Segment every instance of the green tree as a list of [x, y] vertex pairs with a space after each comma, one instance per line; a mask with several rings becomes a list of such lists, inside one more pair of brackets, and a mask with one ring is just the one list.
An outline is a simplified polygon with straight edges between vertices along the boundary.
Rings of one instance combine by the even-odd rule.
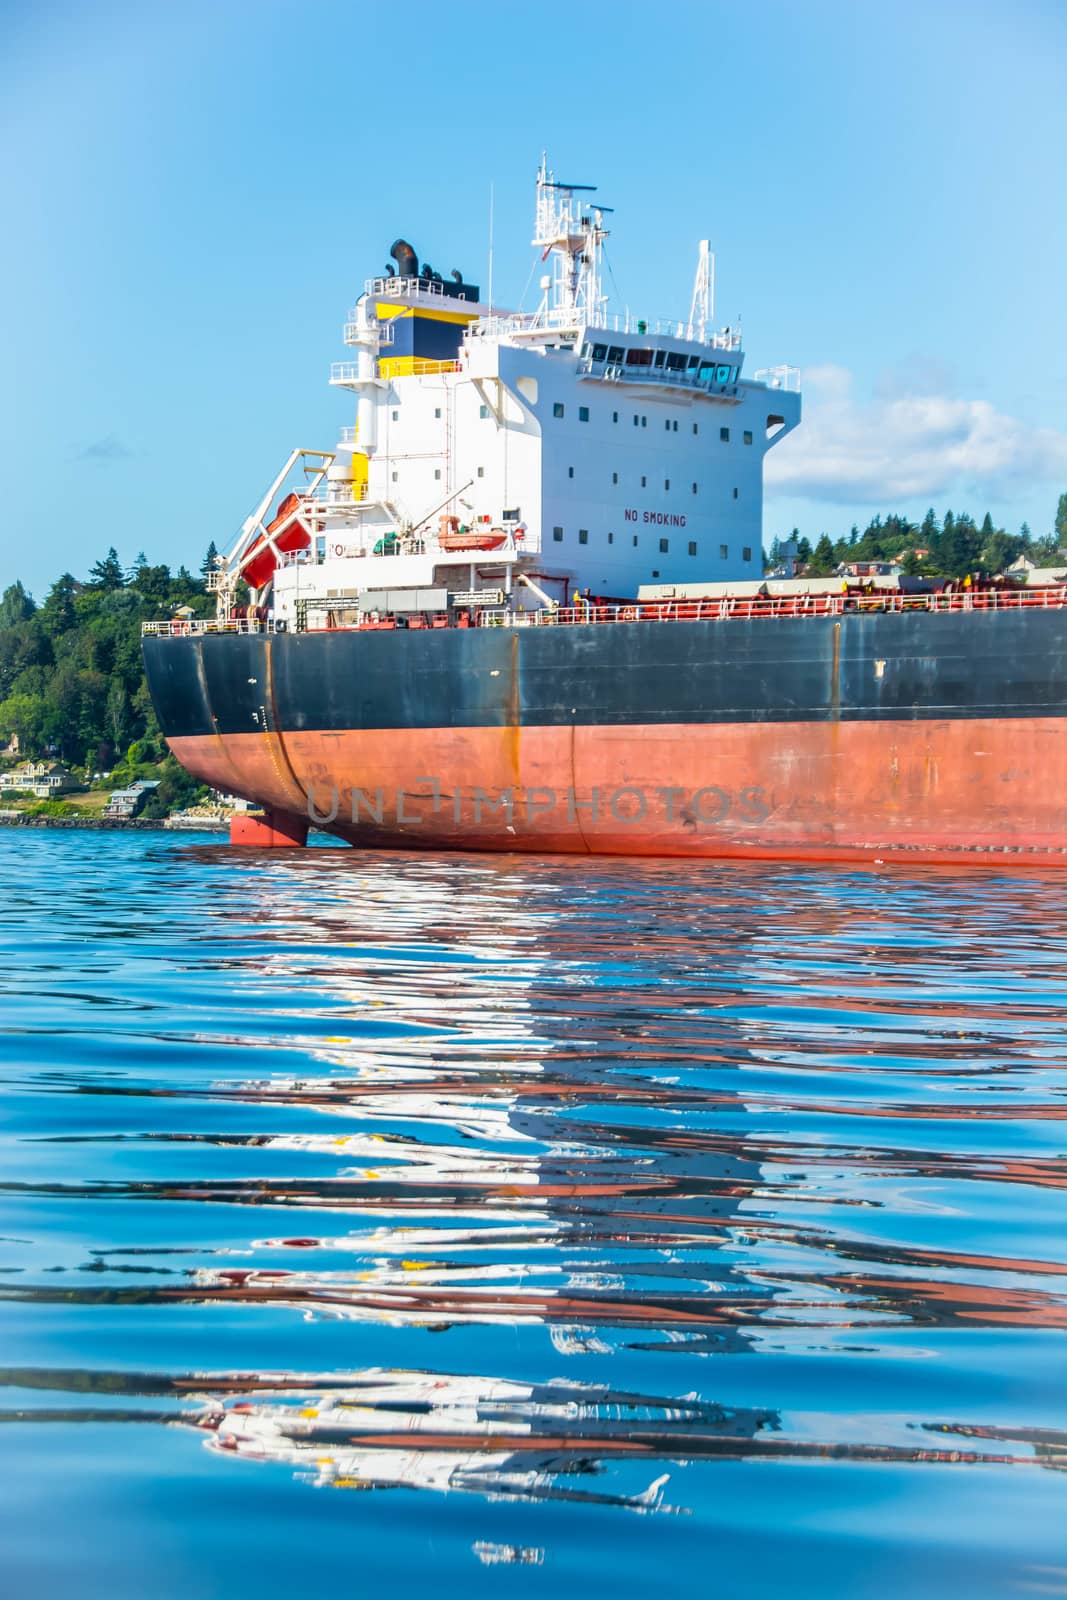
[[1067, 492], [1059, 496], [1054, 522], [1054, 532], [1057, 548], [1067, 548]]
[[90, 568], [89, 579], [91, 587], [102, 589], [115, 589], [123, 587], [125, 583], [125, 576], [115, 547], [110, 547], [104, 559], [96, 563]]
[[32, 598], [26, 591], [19, 580], [5, 590], [0, 601], [0, 630], [5, 630], [32, 617], [37, 609]]
[[995, 531], [983, 546], [981, 554], [981, 566], [987, 572], [1002, 573], [1011, 565], [1020, 552], [1020, 541], [1003, 531]]
[[818, 541], [808, 565], [808, 573], [812, 576], [829, 576], [833, 574], [836, 565], [834, 547], [832, 542], [827, 534], [823, 532]]
[[215, 542], [211, 539], [200, 568], [201, 575], [205, 580], [211, 571], [215, 570], [218, 552]]

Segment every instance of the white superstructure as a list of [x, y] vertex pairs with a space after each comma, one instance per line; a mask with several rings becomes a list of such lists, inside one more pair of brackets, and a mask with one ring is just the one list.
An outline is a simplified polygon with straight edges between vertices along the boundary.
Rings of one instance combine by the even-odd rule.
[[[501, 313], [480, 300], [478, 288], [421, 266], [404, 240], [392, 247], [399, 272], [369, 281], [344, 330], [354, 358], [333, 365], [330, 382], [356, 397], [356, 416], [332, 452], [294, 452], [218, 573], [220, 610], [232, 604], [241, 575], [251, 585], [253, 603], [272, 603], [275, 620], [293, 629], [348, 625], [368, 612], [440, 614], [457, 607], [495, 605], [514, 612], [565, 602], [575, 590], [612, 598], [633, 598], [641, 585], [761, 579], [762, 465], [766, 450], [800, 421], [797, 370], [783, 367], [744, 378], [740, 332], [710, 327], [714, 257], [702, 241], [688, 320], [665, 322], [608, 313], [602, 271], [605, 213], [581, 186], [557, 183], [543, 162], [538, 175], [535, 245], [541, 253], [540, 303], [533, 313]], [[271, 515], [286, 478], [301, 465], [311, 477]]]

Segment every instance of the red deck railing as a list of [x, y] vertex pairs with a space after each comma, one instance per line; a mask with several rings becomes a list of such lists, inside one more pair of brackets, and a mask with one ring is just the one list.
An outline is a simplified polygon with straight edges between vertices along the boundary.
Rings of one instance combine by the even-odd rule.
[[[475, 609], [454, 613], [417, 613], [403, 616], [398, 625], [410, 628], [475, 627], [541, 627], [683, 621], [724, 621], [732, 619], [834, 617], [857, 613], [949, 612], [1067, 608], [1067, 583], [1033, 588], [975, 588], [936, 593], [858, 592], [781, 597], [728, 597], [629, 604], [582, 601], [569, 607], [512, 613], [503, 608]], [[276, 632], [271, 621], [196, 619], [142, 623], [142, 634], [162, 636], [231, 632]], [[321, 627], [327, 631], [368, 631], [397, 629], [398, 617], [393, 614], [365, 615], [359, 622], [340, 622], [332, 618], [352, 614], [340, 604], [335, 615], [325, 611]]]

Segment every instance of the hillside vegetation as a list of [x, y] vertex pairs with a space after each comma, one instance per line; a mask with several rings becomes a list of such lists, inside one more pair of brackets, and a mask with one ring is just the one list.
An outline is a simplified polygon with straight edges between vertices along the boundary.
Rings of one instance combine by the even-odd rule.
[[[189, 606], [196, 616], [212, 616], [215, 601], [207, 595], [204, 578], [181, 567], [173, 574], [167, 565], [150, 565], [143, 555], [125, 572], [113, 548], [81, 581], [67, 572], [57, 579], [39, 605], [18, 581], [0, 597], [0, 739], [6, 745], [17, 735], [19, 759], [53, 757], [88, 779], [95, 772], [108, 772], [113, 788], [140, 776], [162, 780], [148, 813], [162, 813], [192, 797], [198, 788], [165, 750], [146, 685], [141, 654], [141, 622], [172, 615], [181, 606]], [[215, 552], [212, 548], [205, 559], [204, 572]]]

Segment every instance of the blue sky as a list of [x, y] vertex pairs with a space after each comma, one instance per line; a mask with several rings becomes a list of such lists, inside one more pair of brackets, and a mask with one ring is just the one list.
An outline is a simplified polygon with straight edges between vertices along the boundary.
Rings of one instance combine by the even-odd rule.
[[517, 304], [529, 275], [533, 175], [543, 146], [561, 177], [595, 183], [616, 214], [609, 252], [622, 303], [653, 317], [687, 312], [698, 237], [709, 235], [717, 255], [717, 310], [724, 322], [743, 314], [748, 369], [788, 360], [803, 369], [806, 422], [768, 459], [765, 533], [839, 531], [879, 510], [968, 509], [1045, 533], [1067, 479], [1067, 212], [1065, 197], [1067, 11], [1058, 0], [807, 3], [539, 4], [416, 8], [318, 0], [165, 4], [0, 0], [0, 46], [6, 65], [0, 128], [8, 229], [0, 270], [4, 317], [0, 436], [7, 507], [0, 548], [0, 585], [20, 576], [39, 595], [64, 567], [80, 575], [112, 543], [123, 557], [198, 563], [210, 538], [226, 544], [293, 444], [330, 446], [351, 402], [325, 384], [346, 310], [401, 232], [442, 270], [457, 266], [484, 283], [489, 185], [495, 185], [496, 298]]

